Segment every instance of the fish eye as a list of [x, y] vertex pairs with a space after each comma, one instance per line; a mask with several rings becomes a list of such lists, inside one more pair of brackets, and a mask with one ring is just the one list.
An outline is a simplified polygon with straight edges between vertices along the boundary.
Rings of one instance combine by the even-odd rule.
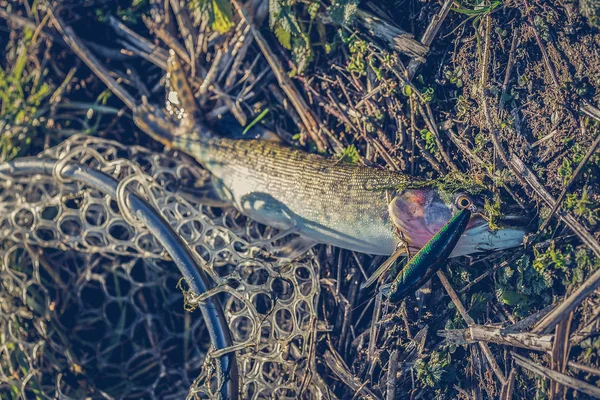
[[457, 198], [456, 203], [457, 207], [461, 209], [465, 209], [470, 207], [472, 205], [472, 201], [468, 196], [464, 195], [461, 195]]

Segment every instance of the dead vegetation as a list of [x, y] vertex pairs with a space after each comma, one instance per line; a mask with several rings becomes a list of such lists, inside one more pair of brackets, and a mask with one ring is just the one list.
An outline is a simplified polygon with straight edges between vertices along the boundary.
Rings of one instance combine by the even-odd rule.
[[[320, 249], [321, 285], [315, 343], [316, 370], [336, 397], [344, 398], [527, 398], [600, 397], [600, 335], [598, 331], [600, 271], [600, 156], [598, 152], [600, 119], [600, 32], [597, 27], [598, 4], [592, 0], [584, 1], [584, 17], [577, 2], [562, 0], [412, 1], [363, 2], [213, 1], [137, 1], [122, 7], [112, 3], [36, 2], [34, 7], [24, 1], [0, 1], [0, 17], [3, 21], [0, 43], [6, 49], [0, 72], [1, 120], [0, 160], [34, 154], [78, 131], [162, 151], [132, 124], [130, 109], [143, 98], [160, 105], [164, 102], [163, 76], [169, 47], [182, 59], [204, 119], [219, 132], [239, 134], [243, 127], [253, 126], [249, 134], [268, 128], [288, 144], [331, 156], [348, 155], [353, 161], [431, 178], [458, 172], [493, 189], [502, 205], [537, 211], [529, 241], [523, 249], [453, 261], [433, 281], [429, 289], [395, 307], [378, 301], [372, 292], [359, 291], [360, 282], [383, 260], [324, 246]], [[110, 66], [104, 74], [131, 94], [114, 97], [85, 64]], [[0, 390], [16, 399], [21, 394], [0, 380]]]

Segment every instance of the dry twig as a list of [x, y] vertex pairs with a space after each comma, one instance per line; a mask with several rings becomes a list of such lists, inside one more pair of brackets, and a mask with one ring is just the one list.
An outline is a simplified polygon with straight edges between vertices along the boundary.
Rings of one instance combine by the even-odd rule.
[[66, 26], [58, 16], [53, 13], [51, 9], [47, 9], [50, 14], [53, 24], [62, 36], [64, 40], [69, 46], [86, 64], [107, 86], [120, 99], [124, 102], [129, 109], [134, 110], [136, 106], [136, 100], [126, 91], [111, 77], [109, 72], [84, 45], [74, 33], [70, 27]]
[[[436, 15], [432, 19], [420, 41], [423, 45], [429, 48], [433, 42], [433, 41], [442, 25], [450, 10], [454, 0], [446, 0]], [[412, 80], [418, 68], [423, 62], [420, 59], [414, 58], [416, 59], [411, 59], [407, 68], [408, 72], [408, 79]]]
[[425, 61], [424, 57], [428, 51], [428, 47], [418, 41], [409, 33], [364, 10], [359, 9], [356, 13], [356, 21], [371, 35], [386, 42], [390, 48], [407, 55], [422, 62]]
[[559, 82], [553, 65], [549, 57], [546, 49], [543, 43], [538, 30], [532, 16], [530, 10], [532, 9], [529, 5], [527, 0], [523, 0], [525, 8], [525, 14], [526, 14], [530, 24], [530, 26], [534, 33], [535, 39], [542, 54], [544, 62], [549, 73], [555, 86], [559, 87]]
[[398, 362], [398, 350], [394, 350], [390, 356], [388, 370], [387, 375], [388, 373], [387, 382], [387, 399], [396, 399], [397, 372]]
[[515, 360], [516, 364], [517, 364], [524, 368], [548, 379], [551, 379], [561, 384], [589, 395], [598, 398], [600, 397], [600, 388], [590, 384], [556, 371], [535, 363], [530, 359], [522, 356], [512, 351], [511, 354]]
[[513, 397], [513, 395], [515, 384], [516, 371], [514, 367], [510, 369], [509, 376], [508, 375], [507, 383], [502, 387], [500, 395], [500, 400], [511, 400]]
[[[462, 317], [469, 326], [475, 325], [475, 321], [470, 317], [447, 278], [444, 273], [440, 270], [437, 275]], [[506, 378], [500, 369], [494, 357], [486, 343], [479, 341], [478, 343], [493, 371], [500, 381], [503, 386], [506, 382]]]
[[[261, 51], [274, 73], [281, 88], [287, 96], [301, 119], [306, 130], [315, 143], [319, 151], [324, 152], [327, 146], [324, 140], [321, 136], [319, 127], [310, 109], [291, 81], [284, 69], [280, 61], [270, 48], [267, 42], [258, 29], [254, 26], [253, 22], [245, 10], [244, 6], [236, 0], [232, 0], [233, 5], [242, 19], [248, 25]], [[341, 144], [335, 139], [337, 150], [341, 150]]]
[[494, 343], [509, 346], [524, 348], [537, 351], [548, 352], [553, 348], [554, 335], [541, 335], [524, 332], [522, 333], [503, 328], [480, 325], [472, 325], [465, 329], [447, 330], [437, 331], [438, 335], [443, 337], [449, 342], [463, 345], [464, 344], [472, 343], [481, 341]]
[[323, 359], [327, 365], [335, 375], [358, 395], [359, 394], [367, 399], [377, 400], [377, 396], [368, 388], [367, 388], [365, 383], [361, 383], [357, 377], [353, 376], [344, 363], [339, 354], [334, 354], [332, 351], [328, 350], [323, 354]]
[[[551, 355], [552, 356], [551, 363], [552, 369], [562, 373], [565, 371], [568, 359], [569, 349], [570, 351], [569, 336], [570, 328], [572, 317], [572, 311], [569, 318], [560, 322], [556, 327], [554, 336], [555, 338]], [[559, 384], [555, 381], [552, 381], [550, 387], [550, 398], [562, 399], [564, 396], [564, 387]]]

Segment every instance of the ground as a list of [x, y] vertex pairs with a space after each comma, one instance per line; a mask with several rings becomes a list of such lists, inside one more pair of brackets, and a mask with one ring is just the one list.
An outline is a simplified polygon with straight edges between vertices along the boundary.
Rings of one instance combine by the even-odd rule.
[[[339, 398], [368, 397], [361, 384], [377, 397], [385, 397], [392, 385], [398, 398], [496, 398], [510, 390], [519, 398], [539, 398], [589, 395], [571, 388], [585, 382], [598, 387], [600, 339], [596, 329], [600, 298], [595, 291], [585, 297], [567, 320], [543, 333], [553, 335], [553, 354], [493, 343], [486, 347], [474, 342], [448, 342], [438, 332], [476, 325], [496, 327], [531, 321], [521, 332], [535, 331], [536, 320], [527, 319], [552, 304], [561, 304], [599, 269], [600, 156], [597, 151], [600, 117], [600, 38], [598, 1], [540, 0], [464, 0], [455, 2], [408, 0], [319, 2], [249, 1], [245, 4], [260, 37], [241, 24], [240, 4], [218, 0], [185, 2], [186, 23], [162, 2], [29, 2], [0, 0], [0, 46], [4, 51], [0, 65], [0, 162], [38, 153], [78, 133], [115, 140], [126, 146], [141, 145], [159, 154], [165, 148], [136, 127], [131, 112], [78, 57], [55, 26], [53, 14], [73, 30], [136, 100], [164, 104], [163, 54], [176, 43], [189, 60], [184, 63], [206, 124], [221, 132], [240, 132], [243, 126], [270, 130], [291, 146], [366, 165], [392, 169], [428, 179], [459, 175], [465, 181], [483, 184], [496, 195], [489, 211], [502, 212], [514, 207], [534, 212], [528, 244], [521, 249], [450, 261], [445, 269], [447, 286], [434, 277], [430, 296], [408, 298], [399, 306], [386, 307], [374, 301], [374, 291], [359, 291], [362, 270], [373, 271], [381, 259], [323, 246], [318, 255], [322, 285], [317, 310], [320, 329], [315, 341], [316, 371]], [[574, 379], [563, 388], [527, 369], [514, 352]], [[428, 27], [448, 4], [450, 9], [428, 47], [421, 46], [407, 34], [421, 41]], [[117, 19], [164, 52], [154, 52], [132, 44], [131, 35], [114, 26]], [[346, 376], [335, 371], [322, 355], [336, 352], [345, 363]], [[22, 389], [2, 376], [0, 390], [16, 399]], [[390, 362], [399, 360], [396, 379], [389, 383]], [[99, 392], [92, 379], [82, 390], [97, 396]], [[27, 395], [44, 398], [43, 389], [30, 388]], [[562, 206], [551, 215], [552, 202], [561, 196]], [[14, 350], [0, 340], [4, 357]], [[472, 321], [465, 321], [458, 304], [462, 304]], [[380, 18], [365, 22], [364, 11]], [[408, 33], [389, 39], [401, 29]], [[515, 168], [515, 158], [526, 168]], [[566, 222], [569, 214], [578, 225]], [[187, 33], [176, 26], [192, 27]]]

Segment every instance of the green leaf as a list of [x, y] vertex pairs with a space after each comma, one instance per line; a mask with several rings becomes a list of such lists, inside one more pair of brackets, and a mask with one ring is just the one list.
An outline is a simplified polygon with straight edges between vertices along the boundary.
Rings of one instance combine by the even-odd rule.
[[281, 44], [287, 49], [292, 50], [295, 62], [297, 66], [298, 72], [301, 72], [307, 67], [313, 56], [310, 39], [302, 23], [299, 21], [292, 4], [286, 1], [278, 0], [269, 0], [269, 21], [271, 29], [274, 31]]
[[247, 125], [243, 131], [243, 134], [245, 134], [254, 126], [258, 123], [268, 114], [269, 110], [269, 108], [267, 108], [261, 112], [256, 118]]
[[191, 0], [188, 5], [193, 12], [195, 20], [198, 21], [204, 17], [202, 16], [208, 16], [209, 21], [212, 29], [222, 34], [227, 32], [234, 26], [232, 8], [229, 0]]
[[334, 24], [343, 26], [347, 26], [352, 23], [358, 8], [359, 0], [336, 0], [327, 9], [327, 11]]
[[281, 26], [277, 26], [274, 30], [274, 32], [281, 45], [285, 48], [289, 50], [291, 50], [291, 34], [282, 27]]
[[340, 159], [341, 162], [345, 162], [349, 163], [356, 164], [360, 161], [360, 156], [356, 147], [353, 144], [345, 148]]
[[27, 52], [26, 52], [24, 47], [22, 47], [19, 55], [15, 63], [12, 74], [13, 78], [15, 82], [19, 82], [20, 81], [26, 64], [27, 58]]
[[508, 290], [506, 290], [502, 292], [502, 301], [506, 304], [510, 306], [514, 306], [517, 305], [522, 302], [527, 300], [526, 296], [524, 296], [514, 291]]
[[216, 31], [222, 34], [228, 32], [234, 25], [231, 5], [228, 0], [211, 0], [213, 16], [212, 28]]
[[293, 37], [292, 44], [293, 42], [292, 51], [294, 56], [294, 60], [298, 68], [298, 71], [301, 72], [305, 70], [310, 62], [313, 58], [313, 53], [309, 38], [306, 34], [302, 33], [303, 34]]

